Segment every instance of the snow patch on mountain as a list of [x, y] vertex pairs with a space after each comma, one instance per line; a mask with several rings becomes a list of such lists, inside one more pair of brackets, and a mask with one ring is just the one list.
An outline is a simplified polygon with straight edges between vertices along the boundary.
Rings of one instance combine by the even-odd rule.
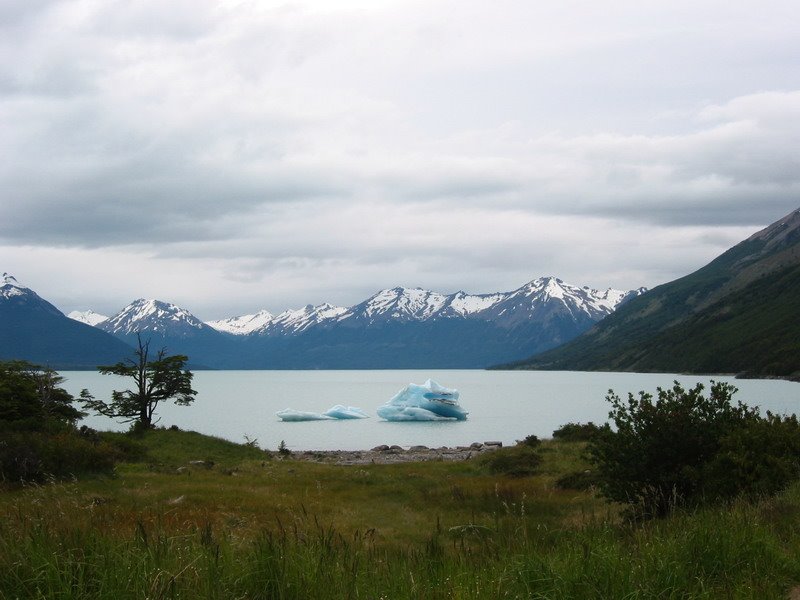
[[268, 323], [253, 332], [255, 334], [294, 334], [302, 332], [313, 326], [324, 322], [336, 320], [347, 312], [346, 308], [325, 303], [315, 306], [310, 304], [298, 309], [286, 310], [275, 317]]
[[456, 315], [466, 316], [476, 314], [493, 306], [506, 298], [508, 294], [501, 293], [481, 295], [471, 295], [461, 291], [452, 295], [449, 303], [449, 307]]
[[105, 321], [110, 317], [95, 312], [91, 309], [83, 311], [73, 311], [66, 315], [72, 319], [92, 326], [96, 326]]
[[394, 320], [424, 320], [430, 318], [445, 306], [448, 297], [442, 294], [417, 288], [413, 289], [398, 287], [396, 288], [382, 290], [362, 303], [353, 307], [349, 310], [354, 316], [373, 320], [379, 317], [384, 317]]
[[16, 296], [22, 296], [33, 293], [30, 289], [18, 283], [15, 277], [14, 277], [8, 273], [4, 272], [2, 278], [2, 282], [0, 285], [0, 297], [9, 298]]
[[209, 321], [205, 323], [218, 331], [236, 335], [246, 335], [266, 326], [275, 318], [273, 314], [266, 310], [261, 310], [256, 313], [239, 316], [221, 320]]

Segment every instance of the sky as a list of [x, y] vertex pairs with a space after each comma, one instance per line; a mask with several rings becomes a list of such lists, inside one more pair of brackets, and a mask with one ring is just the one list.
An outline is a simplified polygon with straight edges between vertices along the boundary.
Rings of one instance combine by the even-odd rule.
[[0, 267], [66, 312], [89, 308], [110, 316], [138, 297], [155, 298], [178, 304], [205, 320], [326, 302], [348, 307], [389, 286], [421, 287], [445, 293], [510, 291], [539, 276], [556, 276], [575, 285], [623, 289], [658, 285], [694, 271], [728, 248], [800, 206], [800, 5], [797, 1], [611, 0], [606, 1], [452, 0], [241, 1], [237, 0], [3, 0], [0, 4]]

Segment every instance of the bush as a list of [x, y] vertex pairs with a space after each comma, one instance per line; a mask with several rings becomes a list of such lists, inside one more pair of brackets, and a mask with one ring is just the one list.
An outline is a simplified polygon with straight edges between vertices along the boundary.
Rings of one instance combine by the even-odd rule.
[[542, 460], [540, 455], [535, 448], [522, 443], [512, 447], [497, 449], [481, 457], [481, 464], [485, 466], [491, 473], [507, 475], [513, 477], [523, 477], [535, 474]]
[[60, 478], [86, 473], [111, 472], [119, 456], [115, 448], [104, 442], [95, 443], [74, 432], [55, 434], [40, 432], [3, 432], [0, 436], [0, 481], [17, 483], [22, 482], [41, 482], [51, 477]]
[[65, 379], [51, 369], [40, 367], [24, 361], [0, 361], [0, 429], [6, 431], [23, 431], [62, 430], [71, 426], [83, 414], [72, 406], [74, 398], [60, 386]]
[[735, 429], [721, 439], [719, 450], [704, 472], [704, 487], [708, 495], [730, 497], [740, 493], [751, 496], [774, 494], [784, 489], [793, 481], [800, 478], [800, 424], [795, 415], [782, 417], [768, 413], [766, 417], [747, 422], [743, 427]]
[[536, 435], [528, 435], [522, 440], [518, 440], [517, 443], [518, 446], [526, 446], [530, 448], [536, 448], [540, 446], [541, 442]]
[[591, 440], [602, 428], [607, 428], [608, 424], [601, 427], [591, 422], [585, 423], [576, 423], [570, 422], [553, 431], [552, 435], [553, 439], [569, 442], [583, 442]]
[[596, 469], [602, 493], [610, 499], [636, 506], [642, 516], [664, 515], [675, 505], [721, 500], [742, 493], [768, 493], [782, 487], [797, 475], [794, 465], [800, 446], [800, 429], [793, 419], [761, 418], [756, 408], [730, 402], [737, 389], [727, 383], [712, 382], [708, 398], [703, 395], [703, 384], [697, 384], [693, 389], [685, 390], [676, 382], [670, 390], [658, 389], [658, 398], [641, 391], [637, 398], [630, 394], [625, 402], [611, 390], [606, 398], [612, 405], [610, 416], [617, 430], [602, 429], [589, 441], [588, 454]]

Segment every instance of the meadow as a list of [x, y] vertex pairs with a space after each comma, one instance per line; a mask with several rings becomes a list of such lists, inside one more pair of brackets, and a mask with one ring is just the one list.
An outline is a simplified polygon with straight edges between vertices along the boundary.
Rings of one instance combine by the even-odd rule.
[[129, 444], [130, 461], [118, 464], [114, 474], [23, 486], [6, 486], [0, 493], [0, 598], [253, 598], [276, 599], [341, 598], [390, 599], [435, 598], [786, 598], [800, 578], [800, 486], [795, 485], [777, 496], [756, 501], [739, 499], [721, 507], [677, 510], [668, 518], [639, 522], [588, 489], [564, 489], [556, 483], [565, 475], [586, 470], [581, 443], [546, 440], [539, 449], [542, 461], [534, 476], [516, 477], [492, 473], [482, 461], [340, 466], [307, 462], [191, 432], [155, 429], [131, 444], [118, 433], [116, 442]]

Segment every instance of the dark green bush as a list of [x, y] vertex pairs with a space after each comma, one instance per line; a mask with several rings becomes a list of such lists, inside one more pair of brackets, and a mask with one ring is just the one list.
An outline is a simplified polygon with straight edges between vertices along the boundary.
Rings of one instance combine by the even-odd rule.
[[82, 414], [73, 405], [74, 398], [59, 385], [65, 380], [51, 369], [44, 368], [22, 361], [0, 361], [0, 430], [9, 431], [62, 429], [66, 426], [71, 427]]
[[532, 448], [536, 448], [540, 446], [541, 442], [536, 435], [528, 435], [522, 440], [518, 440], [517, 443], [518, 446], [526, 446]]
[[75, 432], [54, 433], [29, 432], [0, 432], [0, 481], [16, 483], [21, 482], [41, 482], [51, 477], [62, 478], [87, 473], [111, 472], [120, 454], [110, 445], [104, 442], [96, 443], [85, 439]]
[[[637, 398], [630, 393], [626, 402], [610, 391], [607, 399], [612, 405], [610, 416], [617, 430], [602, 429], [589, 441], [588, 454], [596, 469], [602, 493], [613, 500], [634, 505], [642, 516], [656, 516], [666, 514], [673, 506], [725, 499], [741, 493], [761, 493], [780, 488], [797, 475], [791, 467], [798, 456], [799, 432], [794, 422], [773, 417], [761, 419], [756, 408], [750, 408], [740, 403], [732, 404], [731, 399], [736, 389], [729, 384], [712, 382], [708, 398], [703, 395], [703, 384], [697, 384], [693, 389], [685, 390], [676, 382], [671, 389], [658, 389], [657, 399], [642, 391]], [[778, 439], [774, 444], [770, 440], [774, 433]]]
[[526, 444], [520, 444], [512, 447], [497, 449], [482, 456], [480, 461], [491, 473], [507, 475], [513, 477], [523, 477], [535, 474], [542, 460], [540, 455], [536, 449]]
[[800, 478], [800, 423], [795, 415], [782, 417], [768, 413], [766, 417], [749, 421], [743, 426], [732, 431], [721, 439], [718, 451], [705, 470], [703, 479], [705, 494], [712, 496], [730, 497], [741, 493], [747, 495], [771, 495], [784, 489], [793, 481]]
[[553, 439], [569, 442], [581, 442], [588, 441], [594, 437], [602, 428], [608, 428], [607, 424], [601, 427], [592, 422], [584, 423], [577, 423], [569, 422], [552, 432]]

